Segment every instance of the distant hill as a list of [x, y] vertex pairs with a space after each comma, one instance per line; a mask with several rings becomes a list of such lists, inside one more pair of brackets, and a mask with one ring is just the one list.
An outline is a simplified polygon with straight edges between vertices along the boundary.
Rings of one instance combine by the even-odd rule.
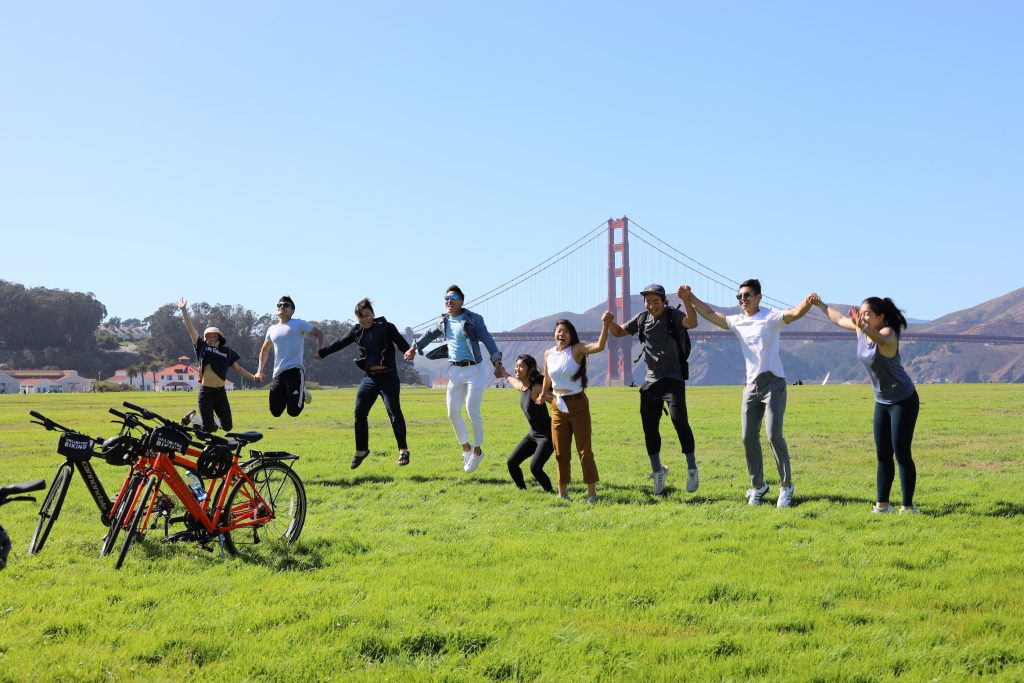
[[[999, 345], [967, 343], [902, 342], [900, 358], [916, 383], [970, 383], [985, 382], [1024, 383], [1024, 345]], [[852, 332], [848, 341], [782, 341], [782, 357], [789, 381], [821, 382], [828, 373], [830, 383], [865, 383], [867, 376], [855, 356], [856, 343]], [[973, 307], [943, 316], [933, 321], [912, 323], [909, 331], [942, 333], [1007, 335], [1024, 337], [1024, 287]], [[730, 339], [721, 341], [698, 341], [694, 343], [690, 361], [690, 384], [711, 385], [738, 385], [744, 382], [744, 369], [738, 341]], [[602, 303], [582, 313], [560, 312], [539, 318], [512, 330], [551, 333], [556, 319], [570, 319], [581, 331], [599, 329], [600, 316], [607, 307]], [[501, 344], [509, 370], [516, 355], [528, 352], [542, 363], [543, 353], [553, 342], [518, 342]], [[791, 326], [791, 330], [822, 331], [836, 329], [817, 312], [813, 311]], [[605, 383], [607, 363], [606, 352], [588, 359], [589, 379], [595, 385]], [[417, 359], [417, 369], [430, 371], [433, 375], [447, 374], [447, 362]], [[634, 363], [634, 382], [639, 385], [643, 381], [644, 363]], [[634, 315], [643, 309], [642, 296], [632, 296], [631, 307]], [[846, 312], [851, 304], [832, 303], [833, 308]], [[737, 307], [717, 309], [726, 314], [738, 313]], [[637, 358], [639, 347], [634, 338], [632, 357]], [[710, 324], [702, 319], [697, 329], [709, 329]]]

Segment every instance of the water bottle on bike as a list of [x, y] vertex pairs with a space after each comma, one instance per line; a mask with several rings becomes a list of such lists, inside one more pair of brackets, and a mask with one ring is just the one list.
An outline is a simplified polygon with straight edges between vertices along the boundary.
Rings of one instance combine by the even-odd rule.
[[193, 473], [192, 472], [188, 472], [185, 478], [186, 483], [198, 502], [201, 503], [206, 499], [207, 495], [204, 488], [202, 480]]

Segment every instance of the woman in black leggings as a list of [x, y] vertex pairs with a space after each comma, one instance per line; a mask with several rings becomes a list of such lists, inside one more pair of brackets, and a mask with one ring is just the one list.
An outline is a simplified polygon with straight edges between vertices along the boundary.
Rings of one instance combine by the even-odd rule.
[[877, 472], [876, 476], [877, 500], [873, 508], [874, 513], [891, 513], [894, 509], [889, 501], [891, 488], [895, 477], [894, 455], [899, 471], [902, 493], [902, 506], [898, 512], [915, 514], [920, 511], [912, 505], [916, 483], [916, 467], [910, 450], [919, 410], [919, 398], [914, 385], [901, 364], [899, 354], [899, 338], [908, 321], [890, 298], [868, 297], [859, 308], [851, 307], [848, 316], [843, 316], [820, 301], [815, 302], [836, 326], [854, 331], [858, 338], [858, 357], [867, 370], [875, 394], [874, 431], [877, 460]]
[[517, 357], [514, 367], [514, 375], [505, 375], [510, 385], [520, 392], [520, 404], [530, 426], [530, 432], [521, 440], [507, 460], [507, 467], [512, 478], [518, 488], [525, 490], [526, 486], [520, 464], [530, 457], [530, 470], [536, 480], [546, 492], [555, 493], [551, 481], [542, 468], [553, 453], [550, 419], [546, 405], [535, 403], [541, 392], [543, 376], [538, 370], [536, 361], [531, 355], [523, 354]]

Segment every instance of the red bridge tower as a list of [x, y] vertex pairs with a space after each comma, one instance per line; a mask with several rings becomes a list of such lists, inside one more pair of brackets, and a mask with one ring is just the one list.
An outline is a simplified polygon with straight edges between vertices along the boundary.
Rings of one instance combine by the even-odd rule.
[[[631, 319], [628, 232], [628, 218], [624, 216], [620, 219], [608, 219], [608, 308], [615, 316], [616, 321], [622, 324]], [[632, 381], [632, 360], [631, 355], [632, 337], [628, 336], [620, 338], [609, 336], [607, 345], [608, 355], [608, 364], [607, 385], [629, 385]]]

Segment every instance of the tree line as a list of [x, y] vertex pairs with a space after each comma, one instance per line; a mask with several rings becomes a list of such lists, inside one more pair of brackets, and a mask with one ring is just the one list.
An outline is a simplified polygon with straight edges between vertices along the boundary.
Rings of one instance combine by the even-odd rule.
[[[115, 369], [126, 368], [131, 379], [146, 377], [151, 383], [154, 374], [186, 355], [194, 364], [195, 351], [176, 306], [171, 303], [162, 305], [142, 321], [151, 335], [139, 343], [133, 353], [102, 351], [97, 342], [97, 329], [105, 320], [106, 308], [93, 294], [24, 286], [0, 280], [0, 359], [13, 368], [56, 367], [76, 370], [86, 376], [109, 376]], [[240, 357], [240, 365], [255, 373], [266, 331], [277, 319], [269, 314], [259, 315], [243, 306], [198, 302], [190, 305], [190, 314], [200, 335], [207, 326], [217, 326]], [[329, 386], [345, 386], [359, 383], [363, 375], [354, 362], [358, 355], [358, 347], [354, 344], [320, 362], [313, 359], [314, 346], [307, 343], [305, 363], [307, 380]], [[328, 343], [346, 334], [354, 323], [346, 321], [313, 321], [324, 333]], [[398, 356], [400, 380], [407, 383], [418, 383], [418, 372]], [[232, 372], [228, 377], [240, 385], [246, 383]], [[112, 318], [105, 322], [112, 325], [124, 324], [120, 319]], [[274, 356], [272, 351], [266, 369], [269, 376]]]

